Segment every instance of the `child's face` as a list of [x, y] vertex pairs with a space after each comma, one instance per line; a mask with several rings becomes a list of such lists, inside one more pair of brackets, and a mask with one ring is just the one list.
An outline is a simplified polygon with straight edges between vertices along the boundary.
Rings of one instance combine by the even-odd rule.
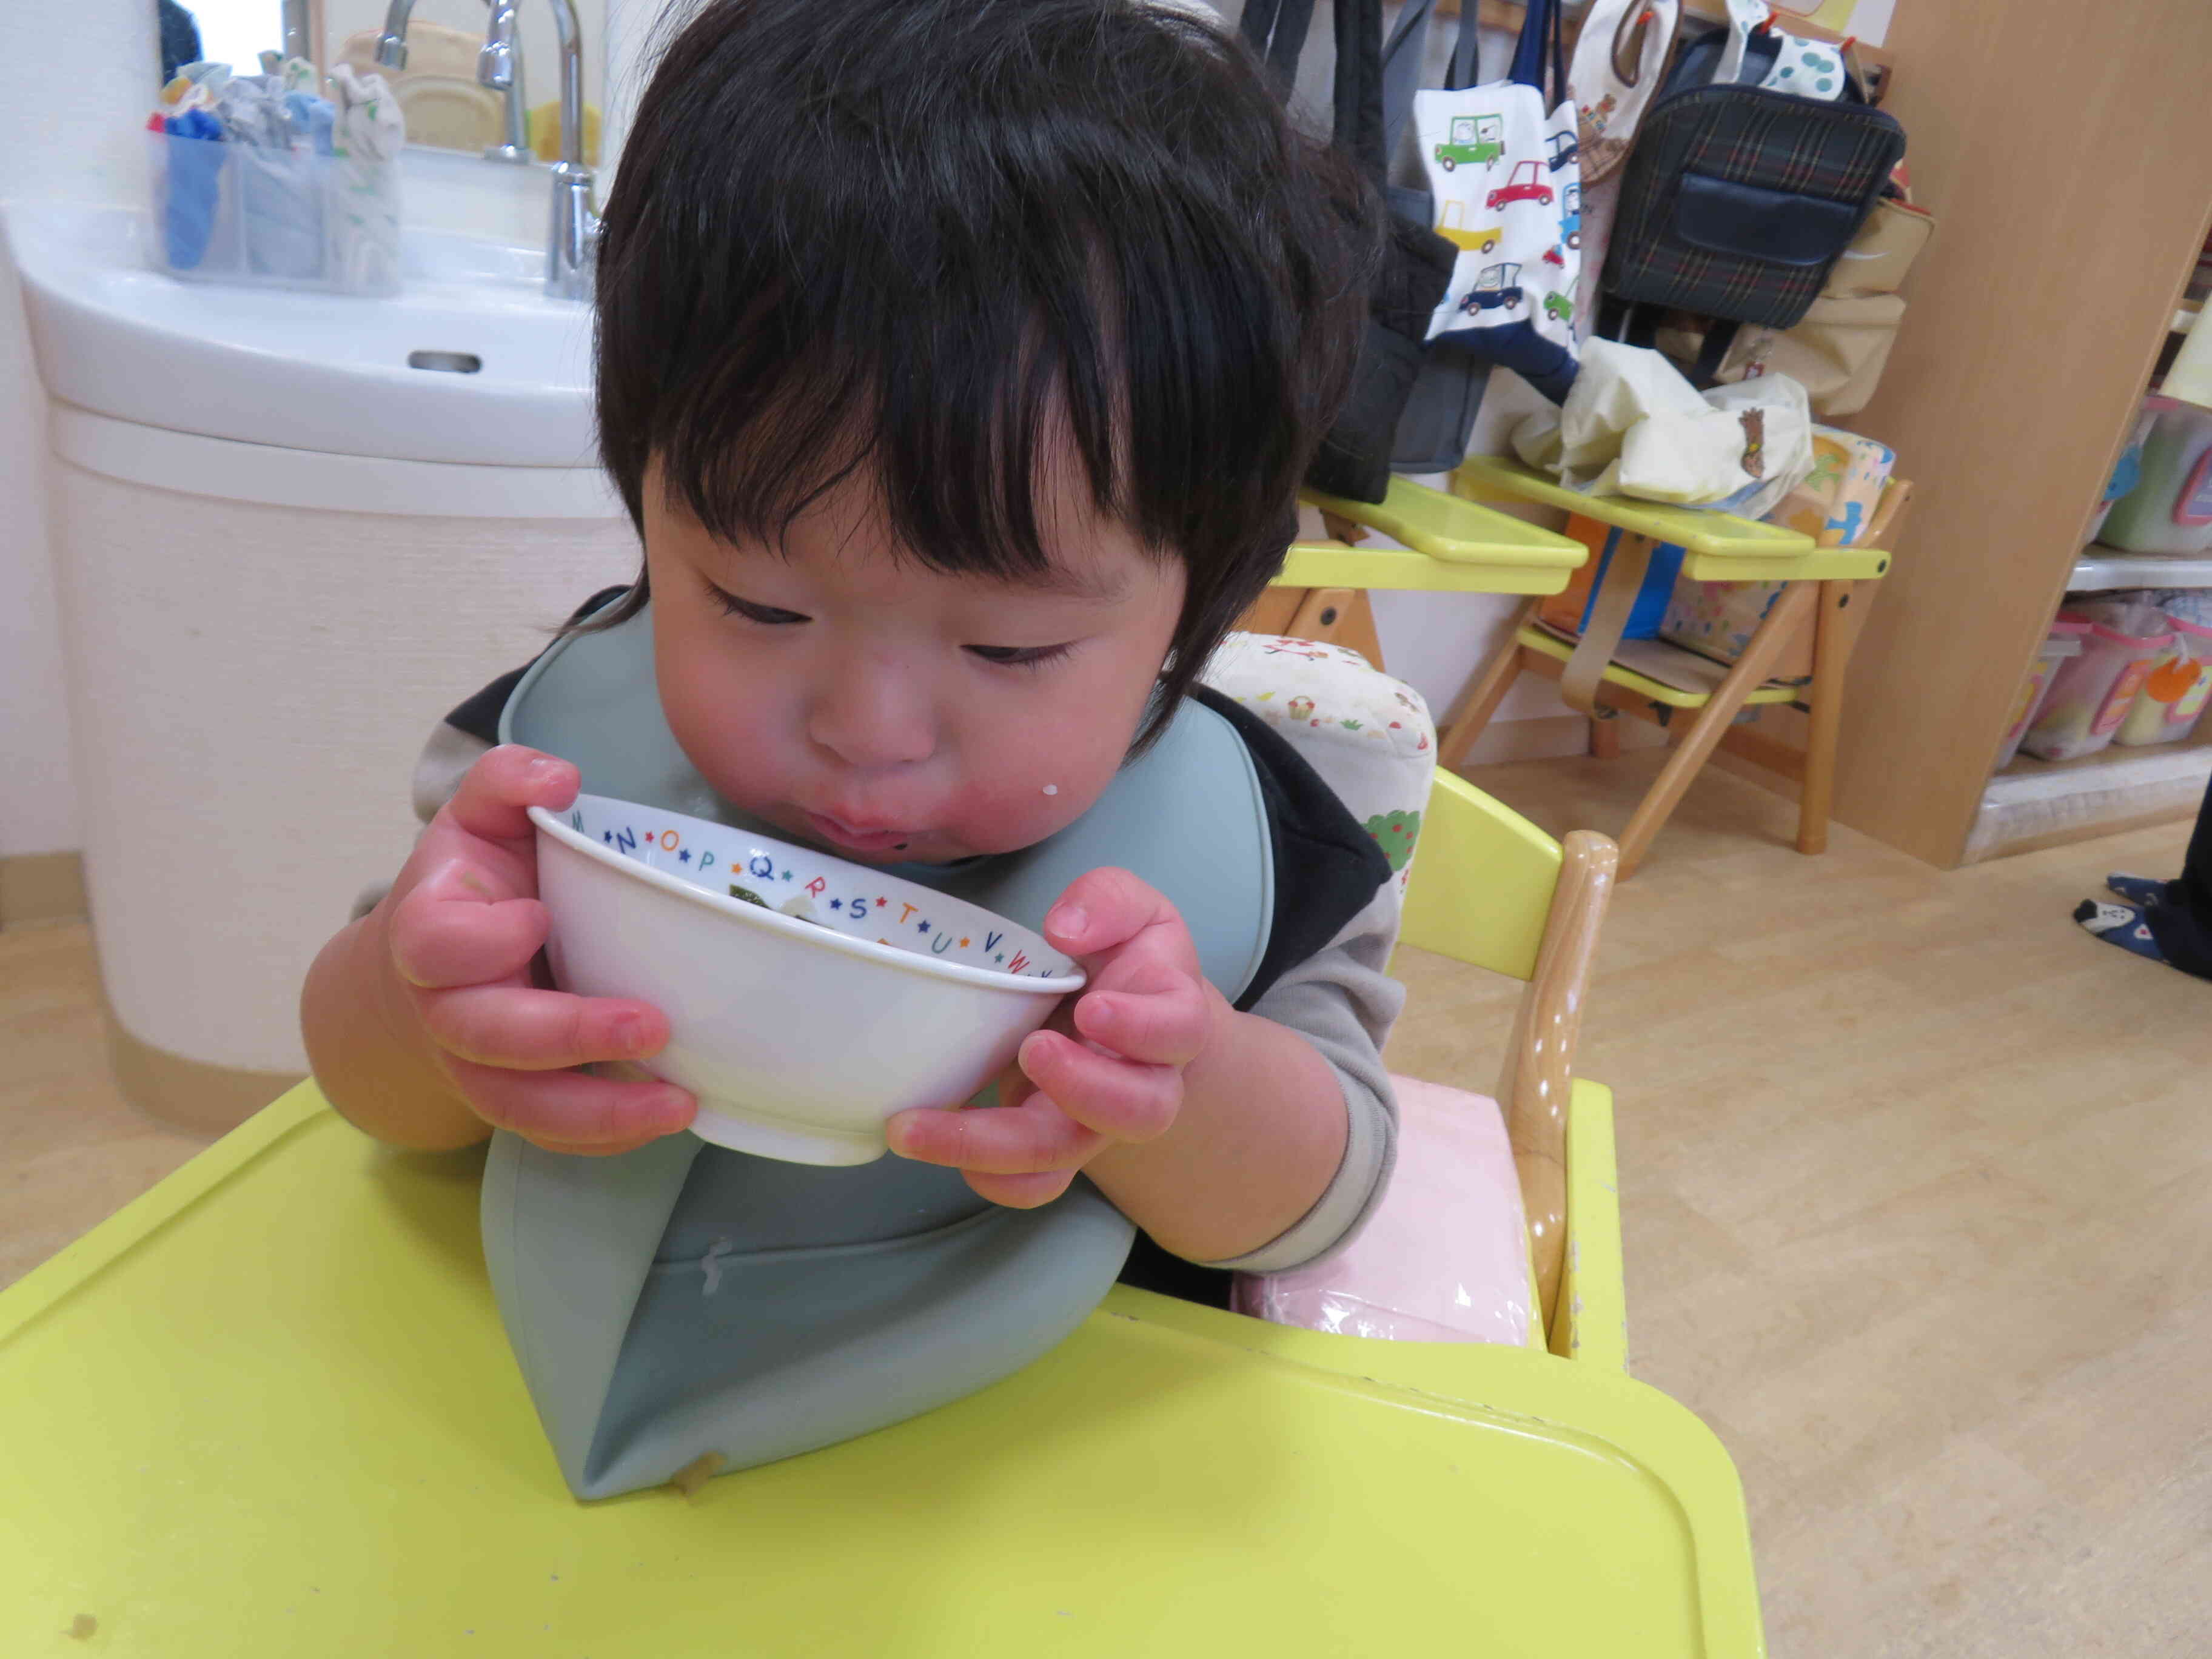
[[785, 550], [719, 542], [679, 507], [664, 502], [657, 473], [647, 479], [644, 531], [659, 695], [671, 729], [701, 775], [728, 801], [792, 836], [860, 862], [940, 861], [1030, 846], [1072, 822], [1097, 800], [1121, 764], [1168, 649], [1184, 594], [1181, 562], [1151, 557], [1127, 528], [1098, 517], [1079, 490], [1056, 487], [1040, 506], [1054, 580], [1018, 583], [936, 573], [898, 555], [865, 468], [823, 498], [793, 526]]

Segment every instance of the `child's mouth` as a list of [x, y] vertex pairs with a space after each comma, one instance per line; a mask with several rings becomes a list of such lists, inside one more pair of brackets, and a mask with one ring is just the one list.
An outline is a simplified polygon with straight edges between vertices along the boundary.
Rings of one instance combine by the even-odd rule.
[[905, 829], [864, 829], [847, 824], [838, 819], [810, 811], [805, 814], [811, 831], [823, 840], [850, 852], [868, 854], [900, 850], [921, 832]]

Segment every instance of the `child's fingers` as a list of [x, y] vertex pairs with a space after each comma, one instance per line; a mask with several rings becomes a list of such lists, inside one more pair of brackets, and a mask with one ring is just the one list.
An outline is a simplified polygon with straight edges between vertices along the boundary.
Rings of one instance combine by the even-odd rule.
[[1082, 960], [1124, 946], [1152, 929], [1162, 930], [1164, 945], [1178, 959], [1187, 958], [1194, 971], [1195, 952], [1178, 912], [1166, 898], [1129, 871], [1102, 866], [1073, 881], [1044, 919], [1042, 932], [1053, 946]]
[[1020, 1064], [1042, 1095], [1054, 1100], [1066, 1116], [1087, 1128], [1115, 1140], [1140, 1142], [1154, 1139], [1172, 1125], [1182, 1103], [1182, 1080], [1180, 1067], [1169, 1065], [1149, 1065], [1100, 1054], [1055, 1032], [1040, 1032], [1024, 1040]]
[[471, 768], [444, 811], [460, 829], [485, 840], [505, 842], [531, 840], [535, 832], [526, 811], [533, 805], [556, 811], [573, 802], [580, 786], [580, 774], [573, 764], [520, 744], [505, 744], [489, 750]]
[[659, 1051], [670, 1036], [666, 1018], [650, 1005], [629, 999], [584, 998], [556, 991], [497, 985], [474, 986], [425, 994], [416, 1000], [422, 1025], [435, 1042], [459, 1060], [520, 1072], [547, 1072], [599, 1062], [638, 1060]]
[[559, 1150], [603, 1155], [631, 1148], [689, 1127], [696, 1111], [690, 1095], [669, 1084], [634, 1082], [574, 1071], [523, 1073], [450, 1060], [446, 1067], [472, 1110], [486, 1122]]
[[394, 966], [403, 979], [425, 989], [486, 984], [520, 974], [544, 944], [550, 923], [542, 902], [532, 897], [486, 898], [480, 893], [497, 889], [467, 860], [454, 860], [437, 870], [399, 900], [392, 911], [386, 932]]
[[972, 1171], [963, 1172], [969, 1188], [988, 1201], [1006, 1207], [1022, 1209], [1038, 1207], [1060, 1197], [1071, 1184], [1076, 1172], [1071, 1169], [1028, 1174], [992, 1175]]
[[1041, 1093], [1032, 1093], [1020, 1107], [954, 1109], [915, 1109], [895, 1115], [885, 1126], [890, 1148], [901, 1157], [973, 1173], [1008, 1176], [1077, 1169], [1103, 1145], [1103, 1138], [1072, 1120]]
[[1212, 1009], [1202, 982], [1179, 975], [1156, 992], [1096, 991], [1081, 995], [1073, 1007], [1073, 1022], [1079, 1035], [1129, 1060], [1177, 1067], [1188, 1063], [1205, 1049], [1212, 1034]]

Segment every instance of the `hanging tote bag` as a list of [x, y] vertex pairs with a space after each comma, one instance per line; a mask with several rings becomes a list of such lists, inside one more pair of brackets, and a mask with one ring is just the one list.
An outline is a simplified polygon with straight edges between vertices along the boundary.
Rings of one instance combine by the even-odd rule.
[[[1814, 414], [1828, 418], [1856, 413], [1871, 399], [1906, 311], [1906, 301], [1895, 290], [1905, 271], [1934, 232], [1933, 216], [1897, 198], [1885, 197], [1833, 270], [1828, 284], [1794, 327], [1743, 326], [1726, 349], [1712, 378], [1722, 385], [1775, 373], [1787, 374], [1806, 386]], [[1688, 356], [1692, 363], [1705, 356], [1702, 337]]]
[[1571, 204], [1579, 213], [1578, 127], [1574, 106], [1566, 95], [1560, 0], [1529, 0], [1510, 76], [1503, 81], [1457, 89], [1419, 92], [1413, 100], [1414, 118], [1439, 232], [1460, 248], [1448, 292], [1431, 324], [1430, 337], [1511, 368], [1554, 402], [1563, 399], [1575, 373], [1574, 307], [1580, 264], [1579, 240], [1565, 227]]
[[[1388, 490], [1394, 439], [1422, 368], [1428, 325], [1450, 278], [1455, 250], [1419, 220], [1388, 214], [1388, 241], [1369, 296], [1369, 308], [1350, 392], [1307, 473], [1307, 482], [1318, 490], [1354, 501], [1380, 502]], [[1334, 0], [1333, 20], [1335, 48], [1333, 137], [1382, 194], [1384, 185], [1382, 0]], [[1249, 0], [1239, 23], [1244, 38], [1266, 60], [1287, 100], [1311, 20], [1312, 0]]]
[[[1464, 459], [1494, 363], [1488, 358], [1448, 337], [1428, 343], [1391, 446], [1392, 470], [1414, 475], [1449, 472]], [[1427, 36], [1435, 0], [1407, 0], [1382, 52], [1383, 153], [1397, 159], [1413, 122], [1413, 106], [1422, 81]], [[1475, 78], [1479, 8], [1464, 5], [1443, 84], [1448, 90], [1469, 86]], [[1393, 213], [1402, 222], [1435, 227], [1439, 217], [1428, 190], [1394, 185], [1387, 191]], [[1441, 231], [1450, 249], [1447, 264], [1455, 263], [1460, 250], [1452, 231]], [[1424, 337], [1432, 322], [1433, 306], [1419, 321]]]
[[[1871, 106], [1839, 53], [1825, 76], [1782, 37], [1750, 23], [1765, 8], [1730, 0], [1734, 24], [1685, 44], [1629, 159], [1604, 276], [1606, 303], [1598, 331], [1638, 344], [1650, 344], [1661, 309], [1780, 331], [1796, 327], [1829, 283], [1833, 267], [1857, 238], [1905, 154], [1905, 135], [1895, 119]], [[1719, 325], [1708, 330], [1694, 380], [1709, 385], [1736, 331]]]

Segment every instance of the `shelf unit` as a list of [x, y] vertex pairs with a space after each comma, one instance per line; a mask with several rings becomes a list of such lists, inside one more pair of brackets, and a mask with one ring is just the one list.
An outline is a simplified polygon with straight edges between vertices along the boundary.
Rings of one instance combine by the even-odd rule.
[[[1898, 62], [1926, 67], [1900, 78], [1887, 106], [1905, 127], [1915, 196], [1938, 216], [1938, 231], [1905, 289], [1909, 309], [1876, 398], [1847, 423], [1891, 445], [1918, 485], [1911, 532], [1867, 619], [1844, 706], [1835, 813], [1842, 821], [1942, 866], [2192, 813], [2212, 757], [2204, 748], [2124, 752], [2100, 764], [1990, 775], [2031, 659], [2084, 559], [2087, 526], [2154, 369], [2170, 347], [2212, 212], [2212, 179], [2198, 169], [2143, 166], [2142, 158], [2212, 153], [2212, 100], [2203, 95], [2203, 64], [2212, 60], [2212, 8], [2197, 0], [2138, 0], [2124, 27], [2098, 31], [2095, 70], [2057, 89], [2048, 68], [2078, 46], [2086, 16], [2076, 0], [1952, 0], [1899, 7], [1886, 44]], [[2053, 90], [2039, 119], [2020, 118], [2022, 86]], [[2113, 252], [2085, 299], [2081, 262], [2097, 248]], [[2045, 827], [2027, 833], [2032, 799]]]
[[2087, 592], [2140, 588], [2212, 588], [2212, 558], [2184, 558], [2135, 554], [2092, 543], [2082, 549], [2066, 587], [2069, 592]]
[[2212, 777], [2212, 738], [2149, 747], [2112, 746], [2070, 761], [2051, 763], [2022, 755], [1988, 781], [1961, 862], [2021, 852], [2193, 816]]

